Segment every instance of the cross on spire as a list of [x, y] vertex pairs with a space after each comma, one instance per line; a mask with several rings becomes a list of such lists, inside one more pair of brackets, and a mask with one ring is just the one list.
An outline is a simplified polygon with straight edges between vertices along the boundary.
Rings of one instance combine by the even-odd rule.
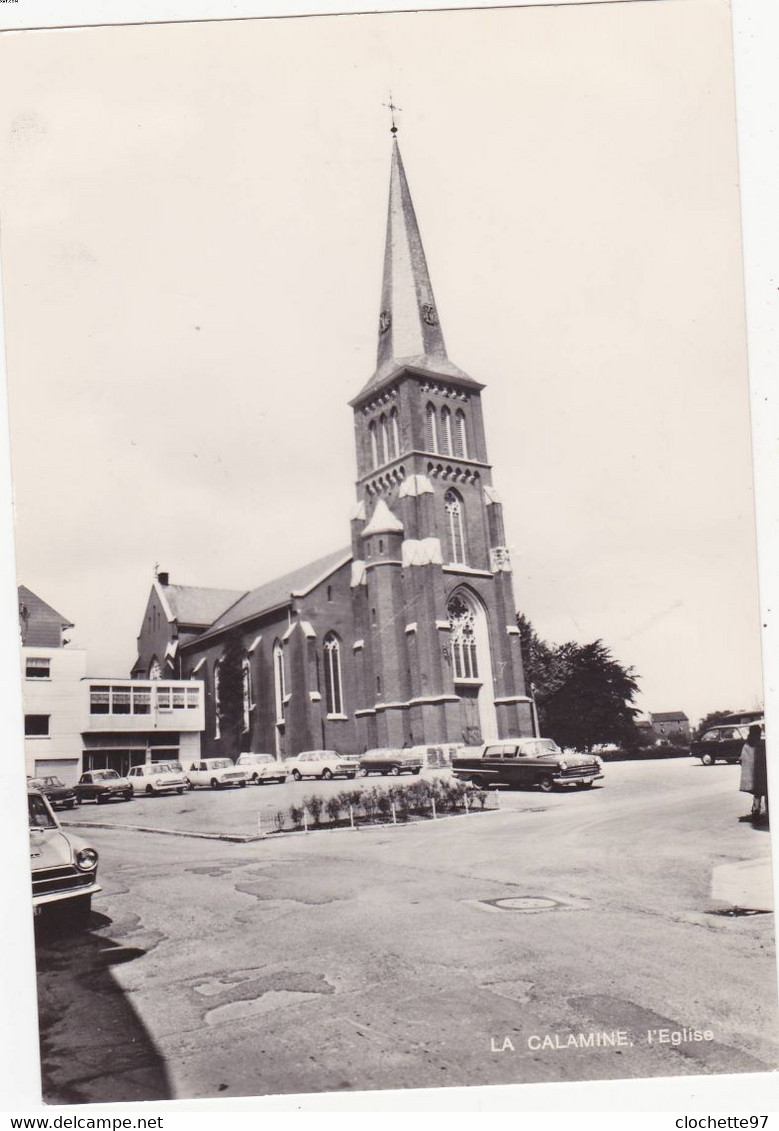
[[390, 91], [388, 103], [383, 104], [386, 108], [390, 110], [391, 118], [391, 133], [394, 139], [396, 137], [398, 130], [395, 121], [395, 112], [401, 112], [401, 108], [394, 104], [391, 91]]

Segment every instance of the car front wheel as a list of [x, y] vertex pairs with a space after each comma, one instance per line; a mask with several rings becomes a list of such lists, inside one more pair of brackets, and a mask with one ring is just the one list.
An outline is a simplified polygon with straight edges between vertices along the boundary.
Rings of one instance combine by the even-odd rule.
[[471, 780], [473, 787], [479, 790], [484, 790], [488, 788], [488, 783], [486, 779], [476, 774]]
[[331, 770], [327, 768], [323, 770], [322, 779], [328, 781], [332, 780], [333, 776]]
[[213, 790], [217, 790], [219, 787], [219, 783], [215, 778], [210, 780], [210, 786]]
[[363, 767], [358, 770], [358, 772], [359, 776], [363, 777], [367, 777], [369, 772], [368, 769]]
[[400, 772], [400, 767], [394, 764], [389, 770], [389, 774], [392, 776], [399, 776]]
[[148, 795], [152, 795], [154, 791], [152, 786], [150, 784], [146, 786], [145, 793]]
[[298, 769], [293, 769], [292, 774], [293, 779], [298, 782], [300, 781], [302, 776]]
[[421, 771], [421, 767], [417, 767], [412, 769], [412, 774], [416, 775], [420, 774]]
[[542, 792], [548, 793], [553, 791], [554, 787], [554, 783], [551, 777], [545, 776], [539, 780], [539, 787]]
[[715, 761], [713, 755], [708, 752], [701, 755], [700, 756], [701, 763], [704, 765], [713, 765]]
[[239, 782], [239, 785], [241, 788], [245, 788], [247, 784], [247, 783], [245, 780]]

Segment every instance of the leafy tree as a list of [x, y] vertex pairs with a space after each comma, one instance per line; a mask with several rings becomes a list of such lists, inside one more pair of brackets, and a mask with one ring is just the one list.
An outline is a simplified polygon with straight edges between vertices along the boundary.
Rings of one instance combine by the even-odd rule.
[[714, 726], [724, 723], [727, 717], [734, 713], [730, 710], [721, 710], [708, 713], [701, 721], [695, 733], [695, 738], [700, 738], [705, 731]]
[[243, 667], [244, 651], [240, 638], [236, 636], [229, 638], [221, 658], [219, 670], [220, 730], [225, 750], [237, 752], [249, 749], [250, 737], [243, 729]]
[[570, 641], [556, 646], [547, 644], [538, 637], [527, 618], [520, 614], [517, 619], [527, 682], [532, 685], [538, 710], [541, 733], [554, 739], [562, 746], [588, 750], [595, 744], [613, 742], [632, 749], [641, 745], [641, 737], [633, 721], [638, 712], [633, 703], [639, 688], [635, 671], [620, 664], [600, 639], [585, 645]]

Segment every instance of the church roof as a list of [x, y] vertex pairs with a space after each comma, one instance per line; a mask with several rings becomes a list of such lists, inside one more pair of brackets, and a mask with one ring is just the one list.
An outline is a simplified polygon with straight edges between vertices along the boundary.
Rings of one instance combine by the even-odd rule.
[[295, 596], [303, 596], [314, 586], [351, 559], [351, 549], [340, 549], [301, 567], [265, 583], [243, 595], [214, 621], [207, 633], [192, 643], [199, 644], [207, 636], [261, 615], [274, 608], [291, 602]]
[[393, 144], [377, 355], [377, 369], [359, 396], [382, 386], [404, 369], [412, 368], [434, 375], [451, 378], [479, 389], [483, 387], [452, 363], [448, 358], [420, 233], [398, 144], [395, 138]]
[[19, 615], [23, 641], [26, 646], [53, 647], [60, 646], [61, 630], [73, 627], [73, 623], [44, 601], [24, 585], [18, 585]]
[[672, 711], [670, 712], [651, 713], [651, 718], [653, 721], [664, 722], [668, 722], [679, 721], [677, 722], [689, 721], [687, 715], [681, 711]]
[[243, 590], [234, 590], [178, 585], [160, 586], [173, 618], [180, 624], [208, 627], [247, 592]]

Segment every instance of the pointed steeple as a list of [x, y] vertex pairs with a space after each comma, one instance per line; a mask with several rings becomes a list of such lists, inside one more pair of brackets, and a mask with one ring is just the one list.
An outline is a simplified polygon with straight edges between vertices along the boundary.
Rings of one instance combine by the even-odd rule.
[[471, 378], [449, 361], [416, 216], [397, 140], [394, 130], [381, 301], [378, 332], [377, 369], [365, 388], [373, 388], [403, 368], [411, 367], [470, 382]]

